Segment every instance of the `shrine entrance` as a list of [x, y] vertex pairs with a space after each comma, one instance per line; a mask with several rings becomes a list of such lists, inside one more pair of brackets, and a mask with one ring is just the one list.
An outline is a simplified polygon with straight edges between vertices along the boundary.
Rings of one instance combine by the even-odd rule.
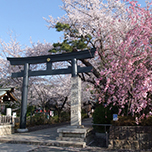
[[[52, 75], [67, 74], [72, 74], [71, 81], [71, 86], [72, 84], [71, 91], [71, 126], [75, 126], [77, 127], [81, 126], [81, 80], [78, 76], [78, 73], [84, 73], [91, 72], [92, 68], [93, 67], [81, 67], [77, 65], [77, 60], [84, 59], [93, 58], [95, 53], [95, 49], [93, 47], [93, 49], [81, 51], [79, 52], [75, 52], [60, 54], [50, 55], [40, 56], [28, 57], [24, 57], [14, 58], [8, 57], [7, 60], [9, 60], [11, 65], [22, 65], [24, 66], [24, 70], [20, 72], [14, 73], [12, 73], [12, 78], [23, 77], [23, 86], [21, 105], [20, 127], [21, 128], [17, 131], [23, 132], [27, 131], [26, 126], [26, 121], [27, 105], [28, 85], [28, 81], [29, 77], [36, 76]], [[53, 69], [52, 67], [52, 63], [56, 62], [60, 62], [61, 61], [71, 61], [71, 66], [65, 69]], [[32, 71], [29, 68], [30, 64], [40, 64], [42, 63], [46, 63], [46, 70]]]

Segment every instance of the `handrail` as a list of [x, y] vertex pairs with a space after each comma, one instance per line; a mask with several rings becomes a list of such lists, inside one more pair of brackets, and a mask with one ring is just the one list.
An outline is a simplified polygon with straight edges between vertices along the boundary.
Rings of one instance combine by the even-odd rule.
[[84, 123], [85, 125], [96, 126], [112, 126], [112, 124], [98, 124], [88, 123]]
[[112, 124], [91, 124], [94, 126], [112, 126]]

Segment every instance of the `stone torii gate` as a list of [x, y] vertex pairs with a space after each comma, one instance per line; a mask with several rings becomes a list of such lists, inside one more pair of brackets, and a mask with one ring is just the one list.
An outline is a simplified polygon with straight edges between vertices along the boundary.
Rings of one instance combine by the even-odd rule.
[[[77, 60], [82, 59], [84, 59], [93, 58], [96, 50], [93, 48], [91, 49], [78, 52], [74, 52], [61, 54], [49, 55], [40, 56], [28, 57], [24, 57], [14, 58], [8, 57], [7, 60], [9, 60], [11, 65], [24, 65], [24, 70], [20, 72], [14, 73], [12, 73], [12, 78], [23, 77], [23, 86], [21, 105], [20, 127], [21, 128], [17, 130], [20, 132], [24, 132], [27, 131], [26, 126], [26, 120], [27, 104], [28, 84], [28, 78], [32, 76], [56, 75], [63, 74], [72, 74], [71, 83], [72, 87], [71, 88], [71, 126], [81, 126], [81, 81], [79, 77], [78, 78], [78, 73], [80, 73], [91, 72], [92, 68], [93, 67], [81, 67], [77, 65]], [[72, 65], [65, 69], [52, 69], [52, 63], [55, 62], [59, 62], [61, 61], [71, 61]], [[30, 64], [39, 64], [41, 63], [46, 63], [46, 70], [33, 71], [29, 70]]]

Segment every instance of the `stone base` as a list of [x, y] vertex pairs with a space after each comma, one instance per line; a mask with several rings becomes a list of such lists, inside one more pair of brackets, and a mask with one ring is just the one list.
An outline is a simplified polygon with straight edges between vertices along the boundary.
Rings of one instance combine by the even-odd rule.
[[21, 133], [28, 132], [28, 131], [27, 127], [26, 129], [17, 129], [17, 132]]
[[0, 128], [0, 136], [12, 134], [14, 133], [14, 125], [1, 125]]
[[94, 136], [92, 132], [92, 128], [86, 128], [74, 126], [69, 126], [65, 128], [60, 128], [56, 131], [59, 133], [59, 137], [56, 138], [56, 140], [61, 141], [67, 141], [67, 142], [71, 141], [75, 142], [79, 142], [83, 143], [83, 147], [87, 146], [85, 145], [90, 143], [94, 140]]

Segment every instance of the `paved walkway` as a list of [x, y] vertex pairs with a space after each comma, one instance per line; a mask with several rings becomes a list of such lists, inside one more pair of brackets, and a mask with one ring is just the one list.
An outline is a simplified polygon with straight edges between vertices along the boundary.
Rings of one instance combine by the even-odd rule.
[[[16, 133], [9, 135], [5, 135], [0, 138], [0, 142], [14, 143], [18, 143], [23, 144], [21, 143], [31, 144], [48, 145], [54, 145], [56, 143], [56, 137], [58, 137], [57, 129], [60, 128], [65, 127], [71, 124], [66, 124], [64, 123], [60, 125], [56, 125], [53, 127], [50, 126], [50, 128], [38, 130], [37, 131], [33, 131], [24, 133]], [[86, 119], [82, 122], [82, 126], [83, 125], [90, 123], [91, 124], [92, 119]], [[53, 142], [54, 144], [52, 144]]]

